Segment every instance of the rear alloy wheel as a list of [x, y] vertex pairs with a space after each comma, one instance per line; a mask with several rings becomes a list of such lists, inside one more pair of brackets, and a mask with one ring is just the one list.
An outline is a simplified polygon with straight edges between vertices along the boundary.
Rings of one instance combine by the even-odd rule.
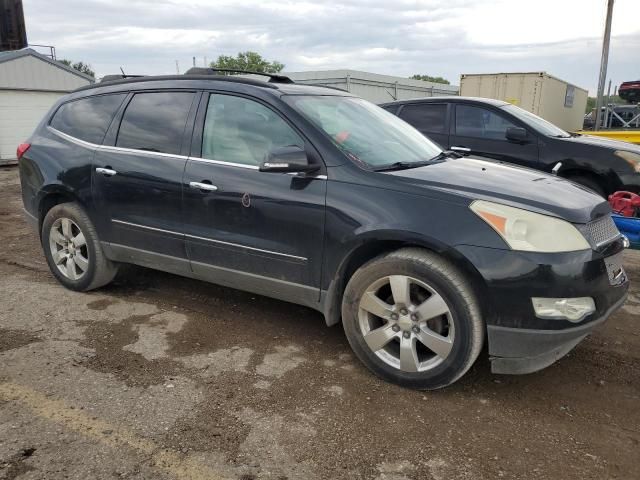
[[62, 217], [55, 220], [50, 230], [49, 237], [49, 244], [52, 258], [59, 271], [67, 278], [74, 281], [81, 279], [87, 272], [89, 265], [89, 255], [85, 236], [78, 225], [69, 218]]
[[350, 344], [358, 358], [373, 372], [384, 379], [407, 387], [421, 389], [438, 389], [453, 383], [469, 369], [478, 356], [484, 340], [484, 327], [476, 297], [463, 276], [454, 266], [432, 252], [417, 248], [405, 248], [373, 260], [355, 272], [345, 289], [342, 308], [343, 325]]
[[88, 291], [102, 286], [110, 282], [115, 276], [118, 270], [117, 265], [112, 262], [105, 256], [96, 231], [91, 221], [86, 213], [78, 204], [70, 202], [56, 205], [48, 211], [42, 223], [41, 240], [46, 259], [52, 273], [61, 284], [70, 289], [80, 291]]

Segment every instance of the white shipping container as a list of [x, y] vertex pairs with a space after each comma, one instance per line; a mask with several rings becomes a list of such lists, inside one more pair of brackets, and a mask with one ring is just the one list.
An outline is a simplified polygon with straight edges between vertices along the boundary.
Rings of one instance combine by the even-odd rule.
[[467, 74], [461, 74], [460, 85], [460, 95], [465, 96], [498, 99], [514, 104], [543, 118], [568, 131], [581, 130], [587, 101], [588, 91], [543, 72], [528, 72], [525, 73]]

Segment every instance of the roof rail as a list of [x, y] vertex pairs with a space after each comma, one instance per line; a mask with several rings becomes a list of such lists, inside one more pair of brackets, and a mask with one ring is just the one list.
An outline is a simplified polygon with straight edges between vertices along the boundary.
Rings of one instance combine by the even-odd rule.
[[249, 75], [269, 76], [269, 82], [274, 83], [285, 83], [290, 84], [295, 82], [288, 77], [283, 75], [267, 73], [263, 72], [249, 71], [237, 69], [225, 69], [213, 68], [193, 67], [185, 72], [185, 75], [223, 75], [227, 73], [237, 73]]
[[102, 77], [102, 78], [99, 83], [106, 82], [107, 82], [119, 80], [130, 78], [135, 78], [144, 77], [144, 75], [136, 75], [116, 74], [110, 74]]

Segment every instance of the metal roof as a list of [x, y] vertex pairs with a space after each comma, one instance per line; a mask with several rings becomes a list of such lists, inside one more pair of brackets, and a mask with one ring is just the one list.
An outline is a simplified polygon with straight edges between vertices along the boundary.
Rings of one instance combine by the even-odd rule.
[[94, 78], [78, 71], [73, 68], [63, 64], [37, 52], [30, 48], [26, 48], [20, 50], [0, 52], [0, 64], [3, 63], [27, 56], [32, 56], [63, 70], [71, 74], [75, 75], [92, 82], [96, 80]]

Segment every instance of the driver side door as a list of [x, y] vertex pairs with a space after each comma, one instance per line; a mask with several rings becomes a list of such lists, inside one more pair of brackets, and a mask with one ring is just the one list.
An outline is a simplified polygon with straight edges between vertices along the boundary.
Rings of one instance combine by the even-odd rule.
[[539, 169], [539, 151], [537, 138], [529, 132], [530, 141], [523, 143], [513, 142], [506, 138], [507, 129], [511, 127], [521, 127], [496, 110], [474, 105], [456, 104], [450, 139], [451, 149], [460, 153], [482, 156], [531, 168]]
[[300, 303], [316, 303], [319, 298], [324, 229], [326, 178], [323, 167], [312, 175], [261, 172], [257, 169], [270, 150], [290, 145], [302, 146], [316, 162], [322, 162], [314, 149], [295, 128], [270, 106], [250, 97], [228, 94], [212, 93], [203, 95], [198, 111], [192, 147], [192, 156], [188, 159], [183, 180], [183, 217], [187, 253], [194, 273], [213, 282], [284, 299], [295, 299]]

